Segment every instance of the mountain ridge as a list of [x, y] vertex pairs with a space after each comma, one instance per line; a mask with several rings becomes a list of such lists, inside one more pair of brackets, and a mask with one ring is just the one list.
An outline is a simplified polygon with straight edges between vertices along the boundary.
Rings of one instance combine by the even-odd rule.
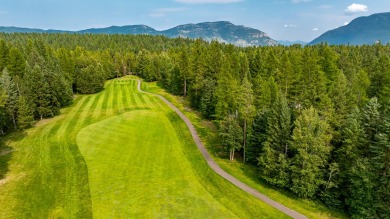
[[346, 44], [355, 45], [370, 44], [374, 44], [379, 41], [385, 44], [390, 42], [390, 12], [381, 13], [373, 14], [368, 16], [364, 16], [356, 18], [346, 25], [326, 32], [320, 36], [309, 43], [308, 45], [313, 45], [321, 43], [326, 43], [335, 45]]
[[216, 40], [220, 42], [233, 44], [239, 46], [269, 46], [278, 45], [277, 41], [269, 37], [265, 32], [252, 28], [241, 25], [236, 25], [228, 21], [218, 21], [214, 22], [205, 22], [193, 24], [194, 23], [179, 25], [175, 27], [160, 31], [146, 25], [136, 25], [114, 26], [99, 28], [91, 28], [83, 30], [73, 31], [51, 29], [47, 30], [35, 28], [8, 27], [0, 26], [0, 32], [11, 33], [68, 33], [91, 34], [136, 34], [159, 35], [163, 35], [172, 38], [180, 37], [187, 38], [201, 38], [207, 41]]

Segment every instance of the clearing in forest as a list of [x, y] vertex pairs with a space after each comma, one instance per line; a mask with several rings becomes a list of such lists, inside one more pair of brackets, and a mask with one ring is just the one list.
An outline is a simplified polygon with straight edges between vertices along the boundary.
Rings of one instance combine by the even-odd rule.
[[138, 217], [153, 218], [167, 217], [176, 218], [283, 218], [287, 216], [227, 182], [210, 169], [195, 145], [186, 126], [179, 116], [167, 106], [156, 96], [137, 92], [137, 82], [134, 78], [126, 77], [106, 82], [105, 90], [98, 94], [78, 96], [73, 105], [63, 110], [61, 116], [49, 120], [23, 133], [18, 133], [8, 136], [6, 140], [12, 149], [12, 157], [8, 164], [7, 182], [0, 186], [0, 218], [46, 218], [50, 217], [83, 218], [134, 218]]

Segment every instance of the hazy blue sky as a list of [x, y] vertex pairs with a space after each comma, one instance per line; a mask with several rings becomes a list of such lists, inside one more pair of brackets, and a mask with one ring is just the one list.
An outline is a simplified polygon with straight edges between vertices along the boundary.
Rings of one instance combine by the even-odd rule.
[[170, 0], [0, 0], [0, 26], [8, 26], [31, 27], [47, 29], [56, 29], [77, 30], [95, 27], [105, 27], [113, 25], [121, 25], [144, 24], [159, 30], [170, 28], [180, 24], [227, 20], [233, 23], [247, 26], [259, 29], [267, 33], [274, 39], [301, 40], [309, 41], [326, 31], [341, 26], [359, 16], [364, 16], [376, 13], [390, 11], [390, 0], [283, 0]]

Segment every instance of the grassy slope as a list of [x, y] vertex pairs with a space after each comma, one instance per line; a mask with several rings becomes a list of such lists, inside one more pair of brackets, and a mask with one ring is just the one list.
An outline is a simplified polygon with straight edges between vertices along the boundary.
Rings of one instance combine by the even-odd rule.
[[0, 167], [6, 165], [9, 170], [5, 178], [0, 181], [0, 218], [89, 218], [93, 217], [106, 218], [111, 216], [192, 217], [229, 217], [282, 218], [286, 216], [260, 201], [248, 195], [224, 180], [209, 169], [192, 140], [190, 134], [182, 120], [157, 98], [147, 94], [141, 94], [136, 91], [136, 81], [120, 79], [107, 82], [105, 91], [95, 95], [87, 95], [79, 96], [71, 107], [62, 110], [62, 115], [52, 119], [39, 122], [35, 127], [23, 133], [15, 133], [1, 140], [13, 149], [11, 159], [2, 157]]
[[215, 128], [211, 122], [201, 118], [199, 114], [189, 108], [189, 104], [180, 97], [174, 96], [166, 92], [158, 86], [156, 82], [150, 83], [143, 83], [142, 88], [147, 91], [161, 94], [173, 103], [177, 107], [182, 110], [193, 123], [210, 153], [218, 164], [226, 171], [248, 185], [256, 189], [260, 192], [292, 209], [305, 215], [310, 218], [347, 218], [346, 216], [338, 212], [333, 212], [315, 201], [299, 198], [288, 192], [272, 187], [263, 181], [258, 177], [256, 167], [249, 165], [243, 164], [240, 162], [231, 162], [227, 159], [222, 158], [217, 155], [216, 145], [218, 144], [215, 137]]

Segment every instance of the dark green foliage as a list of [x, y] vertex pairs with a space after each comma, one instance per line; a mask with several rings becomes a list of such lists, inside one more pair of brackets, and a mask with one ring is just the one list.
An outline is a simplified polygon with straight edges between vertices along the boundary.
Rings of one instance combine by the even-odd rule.
[[249, 131], [248, 136], [247, 159], [248, 162], [252, 164], [257, 164], [258, 160], [258, 156], [259, 157], [262, 150], [263, 143], [267, 140], [267, 136], [266, 132], [268, 128], [268, 124], [267, 117], [268, 119], [268, 114], [269, 113], [261, 111], [263, 112], [259, 112], [255, 115], [254, 120], [252, 123], [252, 127], [247, 131]]
[[261, 177], [271, 184], [286, 188], [289, 184], [289, 173], [288, 166], [289, 168], [288, 158], [290, 143], [290, 137], [292, 125], [291, 120], [291, 113], [287, 103], [287, 101], [283, 94], [279, 94], [269, 113], [267, 120], [268, 124], [266, 133], [267, 139], [263, 146], [263, 149], [258, 160], [259, 169], [261, 173]]
[[104, 87], [104, 83], [105, 79], [101, 65], [97, 64], [98, 65], [89, 65], [84, 68], [80, 69], [80, 71], [76, 76], [75, 81], [76, 87], [76, 91], [83, 94], [88, 94], [95, 93], [101, 91]]
[[219, 133], [219, 137], [221, 138], [221, 142], [223, 147], [226, 152], [229, 152], [229, 157], [232, 162], [234, 159], [234, 155], [235, 151], [240, 149], [242, 147], [243, 133], [241, 128], [239, 125], [238, 120], [236, 115], [228, 115], [227, 117], [220, 122]]
[[10, 50], [9, 55], [7, 68], [9, 69], [10, 75], [13, 75], [11, 76], [21, 78], [24, 76], [25, 68], [26, 70], [25, 63], [26, 63], [25, 59], [19, 49], [12, 47]]
[[24, 96], [19, 96], [18, 103], [18, 126], [21, 129], [25, 129], [29, 127], [33, 124], [34, 118], [33, 118], [34, 116], [26, 99]]
[[60, 103], [54, 94], [53, 90], [50, 89], [50, 85], [46, 79], [43, 71], [40, 67], [36, 65], [28, 74], [27, 80], [30, 82], [29, 91], [28, 89], [29, 99], [36, 107], [34, 113], [36, 117], [42, 119], [47, 117], [51, 117], [58, 114], [59, 112]]
[[7, 68], [4, 68], [4, 69], [0, 78], [0, 84], [1, 86], [4, 90], [6, 95], [6, 99], [5, 103], [6, 111], [9, 117], [12, 118], [14, 129], [18, 128], [17, 127], [16, 122], [16, 117], [18, 101], [18, 91], [16, 86], [8, 72]]
[[0, 39], [0, 72], [4, 70], [3, 69], [7, 66], [9, 53], [9, 49], [6, 43], [3, 39]]
[[331, 151], [330, 141], [332, 136], [329, 133], [329, 125], [319, 117], [317, 111], [313, 108], [308, 108], [310, 109], [303, 110], [302, 113], [295, 122], [295, 126], [291, 139], [291, 148], [295, 153], [292, 159], [291, 167], [291, 176], [292, 180], [290, 189], [300, 197], [313, 197], [318, 191], [319, 187], [325, 183], [323, 180], [323, 171], [328, 162], [329, 155]]

